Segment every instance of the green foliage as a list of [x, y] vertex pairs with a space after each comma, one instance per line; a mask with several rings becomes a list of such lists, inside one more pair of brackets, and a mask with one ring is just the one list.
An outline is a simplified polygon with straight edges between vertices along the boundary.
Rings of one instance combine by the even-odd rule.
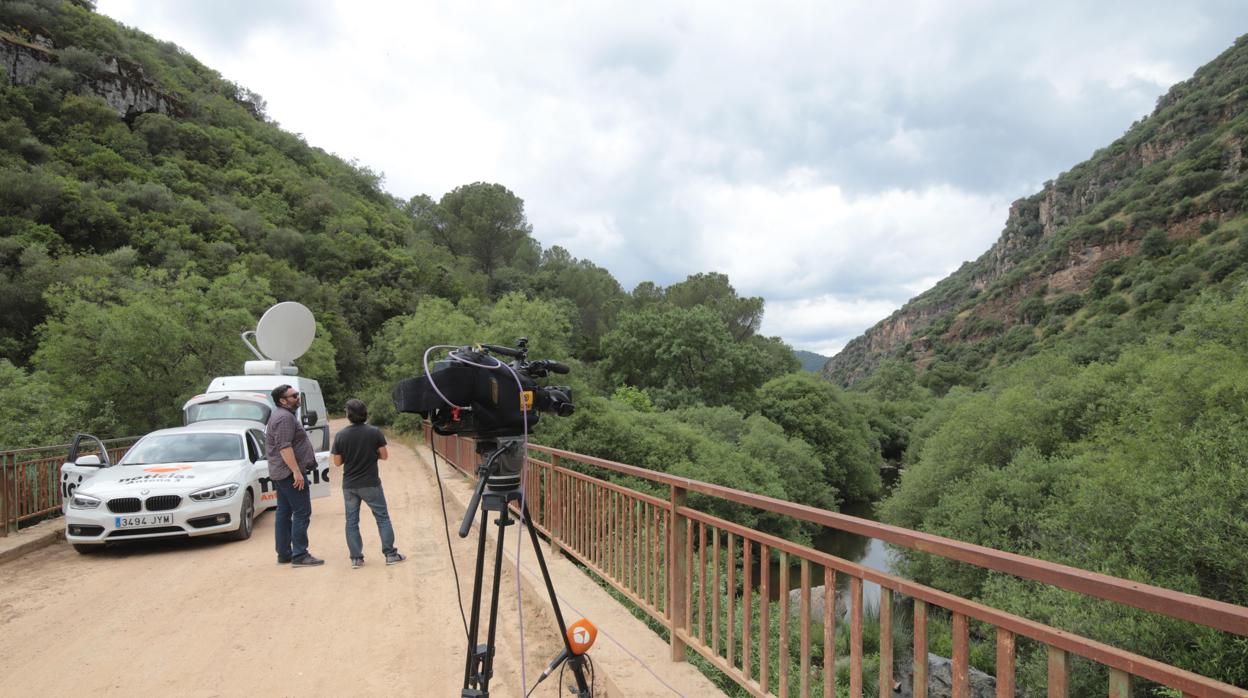
[[[755, 389], [776, 372], [776, 368], [759, 360], [750, 344], [735, 342], [731, 331], [720, 315], [710, 308], [695, 306], [689, 308], [660, 304], [621, 314], [616, 327], [603, 338], [603, 371], [613, 385], [626, 384], [646, 389], [660, 406], [669, 407], [695, 404], [747, 406]], [[796, 362], [790, 351], [788, 359], [793, 363], [783, 368], [791, 369]]]
[[574, 341], [576, 353], [586, 359], [600, 358], [599, 343], [602, 336], [615, 322], [617, 314], [627, 298], [619, 284], [607, 271], [586, 260], [577, 260], [561, 247], [556, 246], [543, 251], [539, 267], [532, 280], [533, 290], [543, 297], [570, 299], [577, 308], [577, 321]]
[[61, 389], [50, 381], [46, 374], [38, 372], [30, 374], [5, 359], [0, 359], [0, 450], [25, 446], [63, 443], [76, 432], [92, 430], [111, 425], [112, 415], [107, 406], [89, 406], [81, 396]]
[[857, 410], [855, 402], [847, 398], [844, 392], [828, 381], [808, 373], [792, 373], [775, 378], [762, 386], [758, 393], [758, 412], [783, 427], [786, 433], [813, 446], [823, 466], [823, 479], [837, 489], [845, 499], [866, 501], [878, 495], [881, 484], [879, 473], [879, 439], [872, 432], [863, 414]]
[[928, 367], [919, 378], [919, 384], [937, 396], [943, 396], [953, 387], [961, 385], [971, 385], [977, 379], [972, 371], [952, 361], [936, 360]]
[[1164, 229], [1160, 228], [1151, 228], [1141, 240], [1140, 252], [1146, 257], [1153, 258], [1161, 257], [1169, 253], [1170, 247], [1170, 242]]
[[1055, 300], [1051, 311], [1056, 315], [1070, 315], [1077, 311], [1082, 307], [1083, 301], [1077, 294], [1067, 293]]
[[[177, 423], [182, 402], [202, 390], [208, 377], [233, 373], [248, 356], [237, 338], [240, 332], [254, 327], [255, 318], [273, 301], [263, 280], [254, 278], [237, 268], [212, 282], [192, 273], [175, 277], [163, 272], [139, 271], [112, 279], [82, 279], [55, 288], [47, 295], [51, 314], [40, 330], [41, 340], [33, 361], [56, 389], [71, 394], [96, 409], [112, 411], [116, 419], [107, 431], [113, 433], [140, 433], [154, 426]], [[314, 351], [305, 365], [323, 375], [332, 375], [332, 350]], [[322, 334], [317, 341], [325, 344], [329, 339]]]
[[727, 326], [734, 340], [741, 341], [755, 334], [762, 320], [764, 303], [761, 297], [739, 298], [730, 283], [727, 276], [719, 273], [706, 273], [689, 276], [685, 281], [671, 285], [664, 292], [665, 301], [676, 307], [688, 309], [696, 307], [704, 307], [715, 311]]
[[442, 197], [435, 211], [429, 215], [428, 228], [434, 240], [457, 255], [471, 258], [488, 279], [490, 291], [499, 291], [506, 285], [500, 275], [505, 267], [518, 266], [521, 271], [530, 271], [537, 265], [539, 249], [530, 236], [531, 228], [524, 216], [523, 201], [501, 185], [478, 182], [458, 187]]
[[[893, 523], [1238, 604], [1248, 602], [1248, 467], [1248, 422], [1248, 334], [1241, 319], [1248, 310], [1248, 287], [1241, 286], [1230, 298], [1206, 292], [1179, 317], [1179, 332], [1125, 351], [1112, 362], [1081, 365], [1048, 351], [995, 374], [982, 393], [953, 392], [934, 408], [916, 430], [918, 455], [882, 508], [884, 518]], [[905, 555], [905, 569], [919, 579], [1067, 629], [1238, 684], [1248, 680], [1246, 647], [1216, 632], [914, 554]], [[1084, 672], [1079, 685], [1092, 686], [1099, 678]]]
[[[560, 448], [787, 500], [834, 508], [838, 495], [832, 484], [823, 480], [820, 459], [809, 444], [786, 435], [780, 426], [757, 414], [747, 417], [729, 407], [696, 407], [662, 412], [638, 411], [626, 402], [595, 397], [579, 401], [577, 412], [569, 418], [544, 420], [535, 440]], [[691, 506], [729, 520], [800, 541], [808, 541], [816, 528], [794, 520], [716, 498], [691, 493]], [[586, 471], [609, 480], [620, 477], [584, 465]], [[631, 481], [627, 483], [645, 491], [653, 487]]]

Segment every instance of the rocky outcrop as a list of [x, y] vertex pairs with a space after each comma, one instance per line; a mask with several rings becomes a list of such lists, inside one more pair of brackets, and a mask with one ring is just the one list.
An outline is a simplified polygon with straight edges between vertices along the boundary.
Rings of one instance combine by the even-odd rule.
[[[825, 588], [823, 584], [810, 588], [810, 618], [817, 619], [823, 618], [825, 602]], [[789, 591], [789, 608], [791, 616], [800, 616], [801, 589], [794, 589]], [[836, 618], [843, 618], [847, 612], [846, 594], [835, 594], [835, 602], [834, 613]]]
[[[99, 96], [122, 117], [129, 120], [142, 113], [157, 113], [174, 116], [183, 115], [186, 110], [184, 104], [176, 96], [163, 92], [144, 76], [142, 69], [137, 65], [121, 61], [114, 57], [103, 57], [99, 70], [90, 75], [80, 76], [79, 92]], [[26, 40], [15, 35], [0, 32], [0, 65], [11, 85], [32, 85], [48, 70], [58, 62], [57, 54], [51, 42], [39, 36]]]
[[[952, 664], [951, 659], [928, 653], [928, 685], [927, 692], [928, 698], [952, 698]], [[968, 671], [971, 698], [994, 698], [996, 691], [996, 682], [994, 677], [971, 667]], [[911, 698], [913, 694], [913, 665], [907, 661], [899, 669], [895, 677], [893, 695], [899, 698]]]

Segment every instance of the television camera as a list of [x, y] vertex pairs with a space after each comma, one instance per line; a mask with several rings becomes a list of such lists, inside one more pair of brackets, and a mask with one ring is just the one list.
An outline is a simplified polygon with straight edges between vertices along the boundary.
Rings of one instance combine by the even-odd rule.
[[[573, 670], [576, 696], [589, 698], [593, 690], [586, 678], [587, 652], [596, 633], [587, 619], [566, 626], [535, 530], [529, 523], [529, 514], [522, 487], [523, 468], [527, 459], [526, 439], [543, 412], [567, 417], [574, 412], [570, 386], [538, 386], [536, 379], [570, 372], [567, 365], [554, 360], [528, 360], [528, 338], [520, 337], [515, 348], [489, 344], [453, 348], [435, 371], [429, 372], [426, 358], [426, 375], [398, 382], [391, 393], [398, 412], [415, 413], [427, 418], [436, 434], [476, 437], [475, 451], [479, 454], [478, 480], [458, 533], [466, 538], [480, 507], [481, 512], [462, 698], [488, 698], [495, 653], [494, 643], [505, 529], [518, 521], [527, 527], [565, 649], [538, 679], [539, 682], [564, 662]], [[493, 512], [497, 528], [489, 613], [484, 643], [479, 644], [487, 522]], [[512, 361], [505, 365], [497, 356], [509, 357]]]
[[[520, 337], [515, 348], [489, 344], [481, 344], [453, 349], [437, 370], [420, 377], [402, 380], [394, 387], [393, 396], [397, 411], [419, 414], [429, 419], [435, 432], [441, 435], [473, 436], [485, 439], [517, 437], [531, 432], [543, 412], [564, 416], [572, 415], [571, 388], [566, 386], [540, 386], [534, 381], [551, 373], [568, 374], [568, 366], [557, 361], [545, 359], [528, 360], [528, 338]], [[510, 364], [504, 364], [494, 354], [511, 358]]]

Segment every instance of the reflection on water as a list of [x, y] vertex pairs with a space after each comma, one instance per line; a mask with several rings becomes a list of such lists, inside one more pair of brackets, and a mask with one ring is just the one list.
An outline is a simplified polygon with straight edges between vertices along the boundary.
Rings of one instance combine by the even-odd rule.
[[[823, 532], [814, 539], [813, 546], [818, 550], [867, 567], [891, 574], [896, 572], [896, 567], [886, 544], [880, 540], [851, 534], [832, 528], [825, 528]], [[842, 505], [841, 513], [874, 521], [876, 517], [873, 503], [856, 503]], [[878, 585], [868, 581], [863, 584], [864, 608], [878, 608], [880, 592]], [[779, 561], [773, 556], [769, 583], [770, 595], [773, 600], [779, 599], [780, 582]], [[836, 578], [837, 593], [849, 593], [850, 575], [839, 574]], [[823, 569], [817, 565], [811, 565], [811, 587], [823, 584]], [[790, 588], [800, 588], [800, 565], [793, 565], [790, 569]]]

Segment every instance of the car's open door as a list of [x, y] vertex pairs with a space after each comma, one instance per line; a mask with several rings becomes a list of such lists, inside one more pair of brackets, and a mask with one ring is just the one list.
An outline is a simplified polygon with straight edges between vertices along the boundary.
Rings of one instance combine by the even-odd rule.
[[330, 480], [331, 466], [330, 453], [327, 451], [317, 451], [316, 456], [317, 464], [314, 472], [309, 475], [311, 486], [310, 494], [311, 498], [318, 498], [330, 496]]
[[112, 466], [107, 450], [100, 439], [94, 436], [80, 433], [76, 434], [70, 448], [67, 460], [61, 467], [61, 480], [62, 512], [66, 511], [75, 490], [82, 484], [98, 473], [101, 469]]

